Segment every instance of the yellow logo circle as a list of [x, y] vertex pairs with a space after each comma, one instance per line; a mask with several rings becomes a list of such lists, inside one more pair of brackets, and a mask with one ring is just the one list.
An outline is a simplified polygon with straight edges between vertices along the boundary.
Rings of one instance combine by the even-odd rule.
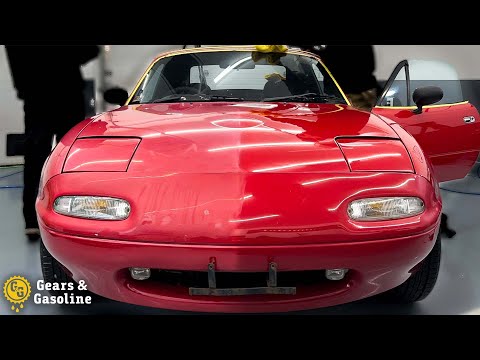
[[30, 284], [27, 279], [21, 276], [13, 276], [7, 280], [4, 284], [3, 288], [3, 292], [6, 299], [12, 303], [11, 310], [18, 313], [19, 309], [23, 309], [23, 303], [28, 300], [31, 293], [31, 288]]

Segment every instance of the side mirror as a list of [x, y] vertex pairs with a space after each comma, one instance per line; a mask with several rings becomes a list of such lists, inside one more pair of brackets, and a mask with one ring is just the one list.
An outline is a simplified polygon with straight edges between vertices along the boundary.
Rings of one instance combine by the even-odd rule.
[[123, 106], [127, 100], [129, 96], [127, 91], [121, 88], [113, 88], [106, 90], [103, 95], [104, 100], [108, 103], [115, 105], [118, 105]]
[[444, 94], [442, 89], [438, 87], [434, 86], [428, 86], [424, 87], [418, 88], [414, 91], [412, 98], [418, 108], [413, 111], [416, 114], [421, 114], [423, 111], [423, 106], [431, 105], [441, 100]]

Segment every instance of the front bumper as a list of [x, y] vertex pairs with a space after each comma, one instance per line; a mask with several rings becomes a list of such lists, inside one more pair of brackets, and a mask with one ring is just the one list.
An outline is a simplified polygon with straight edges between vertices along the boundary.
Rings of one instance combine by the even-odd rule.
[[[76, 281], [85, 280], [90, 291], [111, 299], [139, 305], [177, 310], [211, 312], [279, 312], [312, 309], [354, 301], [377, 294], [398, 286], [408, 279], [412, 269], [426, 257], [434, 246], [439, 226], [420, 234], [383, 240], [357, 242], [270, 246], [231, 246], [176, 244], [112, 240], [74, 236], [51, 230], [41, 223], [42, 238], [47, 248], [57, 260], [67, 267]], [[273, 261], [278, 265], [279, 275], [283, 271], [317, 270], [332, 268], [346, 268], [351, 269], [344, 281], [323, 283], [323, 285], [299, 287], [295, 295], [257, 295], [226, 297], [190, 296], [187, 287], [162, 284], [149, 281], [134, 281], [128, 275], [128, 267], [145, 267], [157, 269], [192, 271], [207, 271], [207, 264], [214, 259], [219, 272], [267, 272], [268, 264]]]
[[[411, 270], [425, 258], [433, 247], [438, 232], [441, 204], [430, 181], [421, 176], [408, 173], [346, 173], [336, 174], [284, 173], [166, 174], [152, 176], [127, 172], [123, 173], [73, 173], [57, 175], [49, 180], [37, 202], [37, 211], [43, 240], [50, 253], [71, 272], [75, 280], [85, 280], [91, 291], [105, 297], [134, 304], [178, 310], [216, 312], [277, 312], [317, 308], [358, 300], [396, 287], [408, 279]], [[214, 258], [217, 272], [267, 272], [270, 262], [277, 263], [279, 279], [283, 272], [350, 268], [345, 280], [298, 287], [295, 295], [255, 295], [226, 297], [190, 296], [188, 287], [149, 281], [133, 281], [128, 274], [128, 267], [141, 267], [166, 270], [207, 272], [207, 267]], [[117, 197], [129, 201], [132, 207], [131, 217], [123, 221], [98, 221], [74, 218], [54, 213], [52, 206], [55, 197], [74, 194]], [[413, 217], [383, 222], [354, 222], [347, 217], [347, 204], [356, 199], [380, 196], [418, 196], [425, 202], [426, 212]]]

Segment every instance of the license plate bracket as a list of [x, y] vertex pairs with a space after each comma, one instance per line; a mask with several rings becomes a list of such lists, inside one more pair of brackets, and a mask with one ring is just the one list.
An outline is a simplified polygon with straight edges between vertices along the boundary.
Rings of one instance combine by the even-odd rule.
[[265, 287], [239, 288], [217, 288], [216, 284], [215, 267], [215, 262], [211, 261], [208, 265], [208, 281], [209, 287], [205, 288], [189, 287], [189, 294], [192, 296], [235, 296], [258, 295], [296, 295], [296, 287], [281, 287], [277, 286], [277, 264], [273, 262], [269, 263], [267, 286]]

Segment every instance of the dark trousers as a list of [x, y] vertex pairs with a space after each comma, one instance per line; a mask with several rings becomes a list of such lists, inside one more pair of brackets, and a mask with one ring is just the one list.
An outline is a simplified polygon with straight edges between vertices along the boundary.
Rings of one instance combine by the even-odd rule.
[[40, 103], [37, 99], [24, 99], [25, 132], [24, 175], [23, 210], [26, 228], [38, 228], [35, 205], [39, 184], [42, 169], [45, 161], [51, 152], [53, 137], [55, 134], [57, 142], [75, 125], [85, 118], [85, 109], [83, 93], [82, 94], [74, 95], [67, 100], [60, 101], [53, 96], [51, 101], [45, 100]]

